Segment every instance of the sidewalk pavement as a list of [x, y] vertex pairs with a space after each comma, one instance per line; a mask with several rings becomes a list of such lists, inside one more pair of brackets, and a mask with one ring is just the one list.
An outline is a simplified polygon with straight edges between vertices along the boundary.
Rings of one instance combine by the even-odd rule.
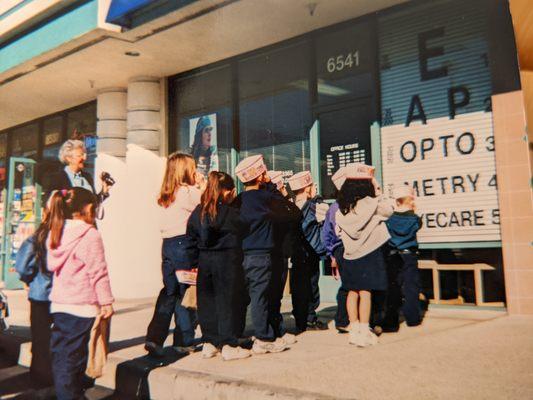
[[[220, 358], [204, 360], [199, 353], [188, 355], [177, 353], [170, 348], [163, 359], [154, 359], [147, 356], [143, 348], [145, 330], [153, 311], [154, 299], [117, 302], [111, 329], [111, 351], [104, 375], [96, 384], [115, 390], [115, 398], [192, 399], [361, 399], [512, 399], [533, 399], [533, 317], [511, 317], [502, 311], [453, 308], [430, 308], [421, 327], [409, 328], [403, 325], [398, 333], [383, 334], [378, 345], [371, 348], [361, 349], [348, 345], [348, 337], [337, 333], [331, 322], [329, 331], [307, 332], [297, 337], [298, 341], [289, 351], [271, 355], [254, 356], [248, 359], [224, 363]], [[12, 330], [0, 336], [0, 347], [15, 349], [14, 343], [28, 341], [29, 309], [23, 291], [8, 292], [11, 315]], [[331, 321], [335, 309], [334, 304], [322, 304], [320, 317]], [[26, 365], [29, 360], [29, 345], [22, 344], [20, 362]], [[291, 326], [288, 304], [284, 304], [285, 320]]]

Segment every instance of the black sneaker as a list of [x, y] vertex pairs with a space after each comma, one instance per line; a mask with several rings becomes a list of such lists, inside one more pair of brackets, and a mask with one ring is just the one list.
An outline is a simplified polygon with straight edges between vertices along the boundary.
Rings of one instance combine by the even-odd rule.
[[307, 322], [307, 330], [327, 330], [328, 328], [327, 324], [317, 319], [318, 320], [316, 320], [312, 322]]
[[345, 334], [349, 333], [349, 326], [343, 327], [337, 326], [336, 328], [339, 334]]
[[158, 358], [164, 357], [164, 350], [162, 346], [160, 346], [153, 342], [146, 342], [145, 345], [145, 350], [148, 351], [149, 355], [155, 357], [160, 357]]

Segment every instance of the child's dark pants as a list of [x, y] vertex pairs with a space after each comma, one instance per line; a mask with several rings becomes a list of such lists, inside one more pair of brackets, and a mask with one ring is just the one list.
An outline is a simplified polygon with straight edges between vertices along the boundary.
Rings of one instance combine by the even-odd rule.
[[278, 252], [274, 252], [272, 256], [272, 275], [270, 288], [269, 313], [270, 323], [274, 331], [275, 337], [282, 337], [286, 332], [283, 323], [283, 318], [281, 312], [281, 305], [288, 272], [288, 259], [284, 257], [282, 253]]
[[244, 279], [242, 267], [242, 256], [240, 250], [231, 249], [218, 251], [200, 251], [198, 277], [197, 281], [198, 313], [199, 322], [201, 327], [204, 341], [219, 347], [226, 345], [237, 346], [237, 336], [241, 333], [237, 330], [240, 307], [244, 290]]
[[399, 324], [399, 309], [402, 304], [402, 294], [403, 296], [403, 302], [402, 311], [406, 321], [407, 325], [412, 326], [418, 325], [421, 321], [421, 313], [419, 299], [420, 288], [418, 266], [418, 256], [414, 253], [407, 252], [391, 255], [389, 262], [389, 287], [387, 305], [387, 310], [386, 325], [390, 328], [397, 328]]
[[32, 357], [30, 369], [30, 373], [33, 378], [44, 384], [51, 385], [53, 381], [51, 366], [50, 344], [51, 336], [52, 316], [50, 313], [50, 301], [38, 301], [30, 299], [30, 315], [32, 343]]
[[57, 399], [60, 400], [77, 400], [83, 398], [83, 379], [87, 365], [88, 357], [88, 343], [90, 338], [90, 334], [95, 318], [83, 318], [64, 313], [54, 313], [50, 345], [52, 357], [52, 368]]
[[[162, 265], [163, 282], [164, 286], [158, 296], [153, 317], [148, 327], [146, 341], [162, 346], [169, 332], [172, 315], [175, 315], [175, 326], [173, 341], [173, 346], [189, 346], [194, 343], [195, 313], [180, 305], [188, 285], [178, 282], [175, 274], [176, 270], [180, 268], [180, 260], [188, 258], [181, 253], [186, 252], [188, 244], [183, 245], [183, 236], [176, 237], [163, 240], [162, 256], [163, 260]], [[188, 265], [189, 269], [195, 265]]]
[[269, 293], [272, 274], [272, 263], [270, 253], [266, 254], [245, 254], [243, 264], [246, 280], [246, 284], [250, 298], [252, 319], [256, 338], [263, 341], [273, 341], [275, 338], [273, 329], [269, 322]]

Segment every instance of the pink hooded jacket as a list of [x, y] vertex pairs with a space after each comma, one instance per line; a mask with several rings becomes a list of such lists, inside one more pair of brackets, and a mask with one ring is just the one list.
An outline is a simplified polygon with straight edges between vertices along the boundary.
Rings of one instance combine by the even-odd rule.
[[50, 249], [49, 238], [47, 242], [47, 259], [48, 269], [54, 274], [50, 300], [55, 303], [81, 305], [110, 305], [114, 300], [111, 290], [104, 250], [103, 242], [100, 234], [93, 226], [78, 220], [66, 220], [60, 245], [57, 249]]

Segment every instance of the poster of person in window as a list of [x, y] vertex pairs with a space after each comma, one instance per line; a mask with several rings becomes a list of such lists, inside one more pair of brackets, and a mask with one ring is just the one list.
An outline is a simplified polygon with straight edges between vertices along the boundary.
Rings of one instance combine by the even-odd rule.
[[216, 114], [210, 114], [199, 117], [190, 119], [189, 124], [191, 149], [191, 153], [196, 162], [198, 171], [207, 177], [208, 173], [211, 171], [217, 171], [219, 167], [219, 163], [216, 145], [217, 138], [216, 129]]

